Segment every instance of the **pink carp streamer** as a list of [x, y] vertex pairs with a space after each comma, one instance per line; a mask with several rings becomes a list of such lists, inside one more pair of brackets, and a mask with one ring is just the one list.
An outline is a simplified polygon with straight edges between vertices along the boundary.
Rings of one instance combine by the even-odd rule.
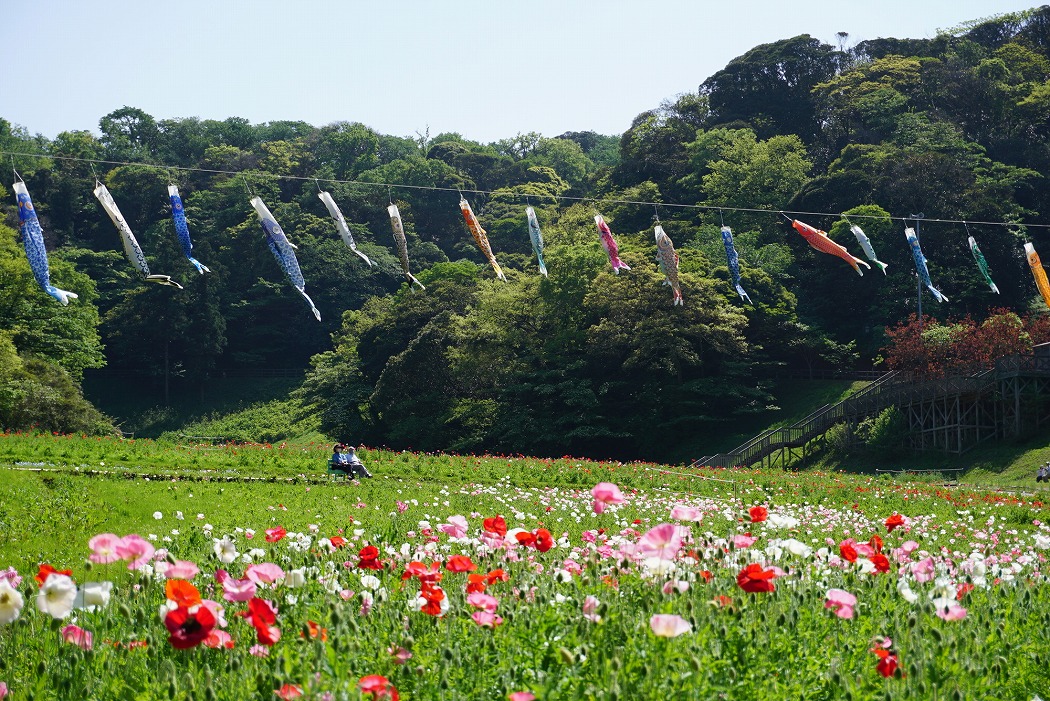
[[616, 274], [619, 274], [620, 270], [630, 270], [630, 267], [619, 258], [618, 251], [618, 247], [607, 224], [601, 214], [595, 214], [595, 222], [597, 226], [600, 240], [609, 258], [611, 266]]
[[1050, 307], [1050, 284], [1038, 254], [1031, 243], [1025, 243], [1024, 246], [1027, 258], [1038, 288], [1047, 306]]
[[660, 271], [666, 276], [665, 284], [671, 286], [673, 293], [673, 306], [684, 306], [684, 301], [679, 282], [679, 257], [670, 238], [665, 232], [661, 225], [656, 225], [654, 231], [657, 248], [657, 253], [656, 257]]
[[827, 254], [839, 257], [851, 265], [858, 274], [863, 276], [863, 272], [857, 264], [863, 265], [870, 270], [870, 265], [866, 262], [851, 255], [844, 247], [830, 239], [825, 232], [797, 220], [792, 220], [792, 225], [814, 249]]
[[500, 280], [506, 281], [506, 277], [501, 269], [494, 256], [485, 229], [481, 227], [469, 203], [466, 199], [461, 197], [460, 204], [461, 212], [469, 229], [479, 248], [485, 256]]

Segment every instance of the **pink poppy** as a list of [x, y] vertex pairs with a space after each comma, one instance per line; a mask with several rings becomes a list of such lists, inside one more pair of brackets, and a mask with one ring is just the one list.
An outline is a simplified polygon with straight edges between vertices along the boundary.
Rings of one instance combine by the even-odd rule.
[[279, 580], [284, 579], [285, 575], [284, 571], [278, 566], [272, 563], [261, 563], [248, 566], [245, 571], [245, 577], [258, 585], [263, 584], [271, 584]]
[[589, 595], [584, 600], [582, 607], [584, 617], [592, 622], [597, 623], [601, 621], [601, 617], [597, 612], [600, 605], [600, 601], [596, 597]]
[[126, 560], [130, 560], [128, 567], [129, 570], [138, 570], [144, 565], [150, 562], [155, 553], [155, 549], [153, 545], [146, 540], [135, 534], [130, 534], [122, 538], [116, 547], [116, 551], [120, 558]]
[[910, 569], [917, 582], [922, 583], [932, 581], [936, 575], [936, 569], [932, 557], [928, 557], [924, 559], [910, 564]]
[[233, 602], [243, 602], [251, 600], [257, 594], [257, 586], [255, 582], [250, 579], [235, 580], [229, 577], [225, 577], [221, 582], [223, 593], [223, 597], [226, 601]]
[[692, 631], [691, 623], [676, 615], [666, 614], [656, 614], [651, 617], [650, 622], [650, 627], [653, 633], [658, 636], [672, 638]]
[[674, 524], [665, 523], [651, 529], [641, 537], [637, 545], [638, 553], [645, 557], [655, 557], [667, 560], [673, 560], [682, 544], [683, 537], [688, 530]]
[[857, 601], [856, 597], [848, 592], [840, 589], [830, 589], [827, 593], [826, 597], [825, 608], [834, 610], [838, 618], [849, 619], [853, 618], [854, 611]]
[[175, 564], [169, 566], [164, 573], [167, 578], [172, 579], [180, 579], [189, 581], [200, 572], [199, 568], [192, 562], [184, 560], [176, 560]]
[[955, 621], [964, 619], [967, 615], [967, 609], [959, 605], [954, 599], [944, 597], [934, 600], [934, 604], [936, 608], [936, 615], [946, 621]]
[[680, 504], [675, 504], [671, 511], [669, 518], [676, 520], [689, 521], [700, 521], [702, 518], [702, 513], [698, 508]]
[[454, 538], [461, 538], [465, 537], [467, 531], [468, 525], [466, 518], [461, 515], [455, 515], [448, 518], [448, 522], [437, 526], [438, 530]]
[[498, 601], [495, 597], [481, 592], [472, 592], [467, 597], [467, 604], [488, 612], [494, 612], [498, 606]]
[[739, 549], [745, 549], [757, 542], [758, 538], [747, 534], [735, 534], [732, 538], [734, 548]]
[[517, 691], [515, 692], [511, 692], [508, 696], [509, 701], [533, 701], [536, 699], [535, 695], [530, 692], [526, 691]]
[[121, 538], [111, 533], [102, 533], [91, 538], [88, 543], [89, 548], [93, 551], [89, 558], [90, 561], [97, 564], [108, 564], [122, 559], [118, 551], [118, 547], [122, 540]]
[[491, 612], [485, 611], [475, 611], [471, 617], [475, 623], [481, 627], [493, 628], [493, 629], [502, 624], [503, 618]]
[[230, 634], [222, 630], [212, 629], [202, 643], [204, 645], [210, 648], [217, 649], [223, 648], [228, 649], [233, 649], [235, 644]]
[[593, 507], [594, 513], [601, 514], [607, 505], [624, 503], [625, 497], [615, 483], [599, 482], [592, 490], [592, 495], [594, 498]]
[[254, 656], [261, 658], [265, 658], [270, 655], [269, 648], [263, 645], [259, 644], [254, 644], [249, 649], [249, 653]]
[[395, 665], [401, 665], [407, 662], [412, 657], [412, 653], [403, 647], [391, 645], [387, 651], [392, 657]]
[[93, 646], [93, 634], [75, 625], [68, 625], [61, 629], [61, 635], [64, 642], [75, 645], [85, 650], [90, 650]]

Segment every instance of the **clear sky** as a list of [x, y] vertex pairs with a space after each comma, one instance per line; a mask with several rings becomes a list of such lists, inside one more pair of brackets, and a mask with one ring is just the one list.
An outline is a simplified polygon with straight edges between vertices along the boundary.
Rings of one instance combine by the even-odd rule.
[[1036, 6], [1034, 2], [1003, 0], [855, 0], [788, 2], [781, 0], [651, 0], [587, 2], [568, 0], [403, 0], [392, 2], [340, 0], [34, 0], [8, 7], [0, 27], [0, 117], [52, 139], [59, 131], [83, 129], [98, 133], [98, 118], [127, 104], [161, 119], [197, 116], [203, 119], [245, 118], [254, 123], [297, 119], [319, 126], [336, 121], [359, 121], [382, 133], [403, 136], [454, 131], [483, 143], [535, 130], [551, 137], [570, 130], [622, 134], [637, 114], [698, 85], [732, 59], [757, 45], [805, 33], [835, 45], [837, 32], [849, 32], [849, 43], [878, 37], [925, 38], [965, 21]]

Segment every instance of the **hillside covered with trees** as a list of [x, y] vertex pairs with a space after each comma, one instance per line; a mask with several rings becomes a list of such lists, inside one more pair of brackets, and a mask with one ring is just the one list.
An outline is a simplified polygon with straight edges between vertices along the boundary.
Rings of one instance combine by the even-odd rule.
[[[715, 432], [742, 416], [761, 413], [777, 401], [773, 378], [784, 369], [872, 367], [887, 344], [887, 332], [916, 312], [916, 270], [898, 216], [1012, 224], [921, 222], [920, 236], [935, 282], [951, 301], [938, 305], [927, 293], [922, 310], [941, 320], [1046, 316], [1021, 247], [1028, 240], [1050, 257], [1050, 225], [1050, 5], [1026, 12], [978, 21], [931, 39], [881, 39], [833, 46], [804, 35], [753, 48], [690, 91], [638, 115], [624, 135], [571, 132], [552, 138], [527, 133], [485, 145], [451, 133], [398, 138], [350, 121], [318, 127], [304, 123], [155, 117], [127, 105], [100, 118], [99, 135], [77, 130], [46, 139], [0, 118], [0, 149], [14, 156], [43, 224], [55, 284], [81, 296], [65, 308], [37, 289], [17, 240], [18, 216], [11, 192], [1, 186], [6, 224], [0, 224], [0, 396], [0, 423], [11, 429], [36, 424], [55, 430], [97, 430], [106, 423], [77, 396], [83, 372], [99, 367], [190, 384], [235, 369], [310, 367], [298, 396], [331, 434], [394, 447], [663, 459], [683, 435]], [[860, 257], [849, 223], [861, 224], [888, 270], [857, 274], [842, 262], [812, 250], [779, 211], [833, 214], [792, 215], [822, 230]], [[318, 324], [273, 259], [249, 202], [249, 191], [263, 198], [295, 246], [309, 293], [323, 316]], [[152, 271], [173, 276], [185, 290], [144, 284], [122, 255], [119, 237], [92, 193], [96, 177], [107, 185], [146, 252]], [[675, 240], [685, 305], [675, 308], [655, 262], [654, 219]], [[199, 276], [183, 256], [173, 231], [166, 186], [179, 185], [198, 257], [213, 273]], [[457, 190], [468, 197], [508, 279], [497, 280], [463, 224]], [[401, 208], [413, 270], [427, 290], [409, 289], [402, 275], [386, 209], [392, 201]], [[317, 194], [332, 192], [371, 268], [343, 244]], [[630, 271], [614, 274], [595, 234], [596, 211], [610, 224]], [[750, 305], [734, 291], [719, 228], [732, 227]], [[526, 223], [525, 206], [534, 207], [543, 230], [548, 278], [538, 274]], [[966, 242], [977, 238], [1001, 294], [990, 293]], [[1019, 344], [1047, 340], [1024, 333]]]

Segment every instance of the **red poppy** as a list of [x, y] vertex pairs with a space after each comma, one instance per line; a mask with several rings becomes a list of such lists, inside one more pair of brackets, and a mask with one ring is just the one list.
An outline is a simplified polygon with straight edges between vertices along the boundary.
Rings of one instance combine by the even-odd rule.
[[380, 675], [369, 675], [360, 678], [358, 685], [359, 690], [364, 694], [371, 694], [372, 701], [399, 701], [399, 696], [396, 687], [387, 679]]
[[287, 535], [287, 531], [282, 527], [278, 526], [265, 531], [265, 541], [271, 543], [275, 543], [281, 540]]
[[876, 553], [869, 558], [874, 565], [877, 573], [885, 573], [889, 571], [890, 565], [888, 558], [884, 555], [880, 553]]
[[43, 587], [48, 577], [52, 574], [58, 574], [72, 577], [72, 569], [62, 570], [57, 570], [48, 563], [39, 564], [39, 571], [34, 577], [39, 587]]
[[894, 513], [892, 516], [886, 519], [885, 524], [888, 532], [892, 532], [895, 528], [904, 526], [905, 524], [904, 518], [898, 513]]
[[856, 562], [858, 555], [856, 548], [850, 543], [845, 541], [840, 544], [840, 556], [845, 560], [851, 563]]
[[515, 533], [515, 538], [520, 545], [527, 547], [535, 547], [536, 536], [533, 533], [526, 531]]
[[964, 583], [959, 585], [956, 597], [956, 599], [960, 601], [971, 591], [975, 588], [974, 584], [970, 583]]
[[174, 601], [178, 606], [187, 607], [187, 608], [201, 604], [202, 598], [199, 592], [194, 585], [185, 580], [177, 579], [168, 579], [165, 584], [165, 591], [167, 599]]
[[269, 646], [274, 645], [281, 637], [281, 630], [273, 625], [276, 621], [276, 611], [270, 602], [254, 596], [248, 603], [248, 611], [241, 613], [256, 630], [259, 643]]
[[868, 545], [877, 553], [881, 553], [883, 546], [883, 540], [879, 535], [875, 534], [871, 538], [868, 542]]
[[441, 607], [441, 603], [445, 598], [445, 594], [442, 588], [437, 585], [424, 582], [421, 586], [420, 596], [427, 602], [421, 609], [422, 612], [433, 616], [440, 616], [442, 612]]
[[468, 582], [466, 586], [466, 593], [483, 593], [487, 587], [486, 580], [486, 575], [480, 574], [472, 574], [468, 574]]
[[186, 606], [181, 606], [176, 609], [167, 613], [164, 622], [170, 634], [168, 640], [175, 649], [187, 649], [197, 646], [205, 640], [214, 628], [216, 621], [210, 610], [203, 606], [197, 607], [193, 614]]
[[699, 575], [705, 583], [709, 583], [713, 578], [713, 573], [707, 570], [704, 570], [699, 573]]
[[[322, 627], [317, 623], [309, 619], [307, 623], [309, 639], [319, 639], [324, 642], [328, 641], [327, 629]], [[306, 633], [301, 631], [301, 637], [306, 637]]]
[[406, 580], [412, 577], [416, 577], [422, 582], [441, 582], [443, 575], [438, 564], [434, 563], [428, 566], [424, 563], [417, 561], [412, 561], [406, 566], [405, 571], [402, 575], [402, 580]]
[[724, 595], [719, 595], [712, 601], [717, 605], [722, 608], [727, 607], [733, 603], [731, 597]]
[[469, 556], [459, 555], [453, 555], [445, 562], [445, 568], [450, 571], [457, 573], [470, 572], [477, 569], [477, 565], [470, 560]]
[[498, 581], [505, 582], [509, 580], [509, 576], [503, 569], [496, 569], [489, 572], [486, 576], [486, 580], [487, 584], [491, 585]]
[[275, 691], [276, 696], [282, 699], [289, 700], [299, 698], [303, 696], [303, 692], [302, 688], [294, 684], [286, 683], [280, 689]]
[[761, 566], [756, 562], [744, 568], [738, 575], [737, 580], [738, 585], [745, 591], [750, 593], [767, 592], [771, 592], [775, 591], [775, 586], [772, 580], [776, 577], [776, 573], [772, 570], [763, 570]]
[[896, 653], [889, 650], [880, 649], [874, 652], [880, 659], [876, 666], [877, 671], [884, 677], [892, 677], [900, 665]]
[[345, 546], [347, 542], [345, 538], [341, 536], [335, 536], [329, 539], [333, 547], [339, 549]]
[[765, 507], [758, 505], [749, 508], [749, 515], [752, 522], [755, 523], [761, 522], [766, 520], [768, 516], [768, 511]]
[[487, 518], [483, 520], [483, 529], [487, 532], [493, 533], [498, 535], [501, 537], [505, 537], [508, 529], [505, 520], [500, 514], [491, 518]]
[[546, 529], [540, 528], [535, 533], [535, 547], [541, 552], [547, 552], [553, 547], [554, 541], [550, 533]]
[[361, 549], [359, 553], [359, 561], [357, 567], [365, 569], [379, 570], [383, 569], [383, 564], [378, 560], [379, 554], [379, 549], [375, 546], [369, 545]]

